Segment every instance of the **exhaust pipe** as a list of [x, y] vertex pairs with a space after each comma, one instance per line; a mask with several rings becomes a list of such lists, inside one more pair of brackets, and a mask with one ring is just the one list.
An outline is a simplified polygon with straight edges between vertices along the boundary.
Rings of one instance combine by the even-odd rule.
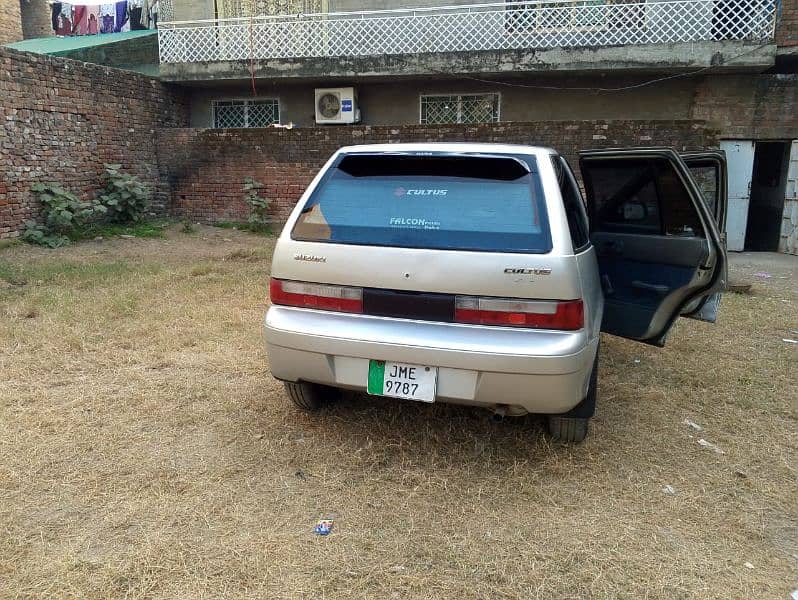
[[503, 421], [507, 413], [508, 407], [505, 405], [498, 405], [494, 410], [491, 416], [491, 420], [495, 423], [499, 423]]

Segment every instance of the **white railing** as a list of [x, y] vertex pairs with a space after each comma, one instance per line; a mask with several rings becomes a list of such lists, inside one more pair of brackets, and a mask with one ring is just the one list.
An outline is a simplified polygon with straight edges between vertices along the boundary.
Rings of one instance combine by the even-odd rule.
[[559, 47], [586, 47], [722, 40], [766, 41], [773, 39], [775, 24], [775, 0], [676, 0], [627, 2], [623, 0], [543, 0], [536, 2], [513, 2], [412, 9], [270, 16], [185, 22], [166, 22], [159, 25], [160, 62], [167, 63], [403, 54], [513, 49], [541, 49]]

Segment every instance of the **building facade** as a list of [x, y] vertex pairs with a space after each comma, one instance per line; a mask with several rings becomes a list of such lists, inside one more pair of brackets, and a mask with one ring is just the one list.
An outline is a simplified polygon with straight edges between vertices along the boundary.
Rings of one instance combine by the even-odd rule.
[[796, 106], [798, 43], [795, 0], [575, 0], [528, 2], [459, 1], [455, 7], [435, 0], [404, 0], [400, 9], [384, 0], [172, 0], [159, 33], [162, 78], [191, 88], [191, 126], [199, 129], [260, 128], [275, 124], [302, 127], [328, 127], [333, 114], [343, 125], [402, 126], [590, 120], [704, 120], [715, 128], [733, 166], [730, 183], [729, 246], [732, 250], [752, 249], [796, 252], [798, 219], [798, 120]]

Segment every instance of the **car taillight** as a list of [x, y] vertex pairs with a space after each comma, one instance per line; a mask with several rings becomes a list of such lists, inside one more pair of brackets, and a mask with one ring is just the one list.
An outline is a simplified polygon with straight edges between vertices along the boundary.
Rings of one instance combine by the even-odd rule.
[[457, 296], [455, 306], [455, 322], [465, 323], [561, 330], [578, 330], [584, 326], [584, 310], [582, 300], [562, 301], [533, 301], [509, 299]]
[[362, 288], [271, 279], [270, 286], [270, 297], [273, 304], [342, 312], [363, 313]]

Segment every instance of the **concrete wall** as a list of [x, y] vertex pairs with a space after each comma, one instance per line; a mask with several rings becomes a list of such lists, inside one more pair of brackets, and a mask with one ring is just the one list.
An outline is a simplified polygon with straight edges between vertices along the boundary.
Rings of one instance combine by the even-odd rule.
[[178, 21], [193, 20], [211, 19], [215, 18], [215, 4], [214, 0], [173, 0], [174, 20]]
[[[485, 92], [499, 92], [501, 100], [501, 121], [512, 121], [595, 119], [685, 119], [690, 117], [696, 84], [692, 80], [682, 79], [622, 92], [598, 93], [533, 89], [453, 79], [445, 81], [437, 80], [416, 80], [380, 83], [354, 84], [358, 91], [364, 125], [407, 125], [419, 123], [419, 100], [421, 94], [463, 94]], [[314, 124], [314, 84], [283, 85], [258, 82], [258, 96], [279, 98], [282, 123], [293, 121], [296, 126], [308, 127]], [[252, 97], [251, 86], [242, 85], [207, 89], [197, 89], [192, 92], [191, 127], [212, 127], [212, 101], [216, 99]], [[639, 79], [619, 78], [585, 78], [571, 78], [522, 80], [531, 85], [569, 87], [621, 87], [639, 82]]]
[[161, 129], [158, 134], [161, 177], [170, 185], [173, 213], [177, 216], [207, 222], [246, 220], [249, 211], [243, 200], [243, 182], [246, 177], [253, 177], [265, 185], [264, 195], [272, 201], [273, 218], [277, 221], [284, 220], [318, 170], [334, 151], [342, 146], [353, 144], [422, 141], [494, 142], [549, 145], [558, 148], [574, 165], [578, 150], [589, 147], [664, 145], [684, 150], [717, 146], [717, 135], [703, 123], [694, 121], [544, 121], [507, 124], [452, 126], [345, 127], [284, 130], [275, 129], [229, 130], [182, 129]]
[[85, 199], [92, 197], [102, 185], [101, 176], [104, 163], [121, 163], [126, 171], [139, 177], [153, 193], [155, 206], [164, 209], [165, 199], [157, 165], [158, 151], [155, 142], [155, 131], [163, 127], [185, 127], [188, 123], [188, 102], [182, 91], [141, 75], [61, 58], [50, 57], [0, 48], [0, 194], [0, 238], [17, 236], [23, 228], [25, 220], [37, 218], [39, 208], [36, 198], [30, 189], [33, 182], [56, 182], [75, 192]]
[[20, 0], [0, 0], [0, 45], [11, 43], [22, 40], [23, 38], [21, 21]]
[[[327, 0], [327, 8], [329, 12], [340, 12], [364, 10], [377, 10], [403, 8], [411, 8], [432, 7], [453, 4], [483, 4], [486, 0], [459, 0], [452, 2], [437, 0], [404, 0], [400, 2], [388, 0]], [[173, 3], [175, 16], [175, 20], [194, 20], [215, 18], [215, 0], [174, 0]], [[250, 16], [243, 14], [239, 16]], [[301, 5], [301, 1], [296, 3]]]
[[50, 37], [54, 35], [52, 27], [51, 10], [47, 0], [21, 0], [21, 13], [23, 33], [24, 39]]
[[401, 8], [421, 8], [453, 5], [486, 4], [486, 0], [458, 0], [454, 2], [443, 0], [403, 0], [400, 2], [389, 0], [329, 0], [329, 8], [330, 12], [342, 11], [379, 10], [385, 10]]
[[[464, 79], [413, 80], [379, 83], [348, 84], [358, 89], [363, 121], [365, 125], [410, 125], [419, 123], [419, 95], [424, 94], [446, 94], [498, 92], [501, 98], [501, 122], [594, 119], [658, 120], [691, 119], [712, 121], [726, 138], [757, 139], [798, 139], [798, 75], [729, 74], [675, 79], [623, 91], [608, 92], [577, 90], [552, 90], [516, 87], [520, 83], [541, 86], [603, 88], [616, 88], [634, 85], [645, 80], [615, 77], [549, 78], [505, 80], [509, 85], [482, 83]], [[258, 82], [258, 96], [279, 98], [282, 124], [292, 121], [297, 127], [314, 126], [314, 84], [293, 85]], [[191, 127], [212, 127], [212, 101], [216, 99], [252, 97], [250, 86], [243, 85], [198, 89], [192, 92]]]

